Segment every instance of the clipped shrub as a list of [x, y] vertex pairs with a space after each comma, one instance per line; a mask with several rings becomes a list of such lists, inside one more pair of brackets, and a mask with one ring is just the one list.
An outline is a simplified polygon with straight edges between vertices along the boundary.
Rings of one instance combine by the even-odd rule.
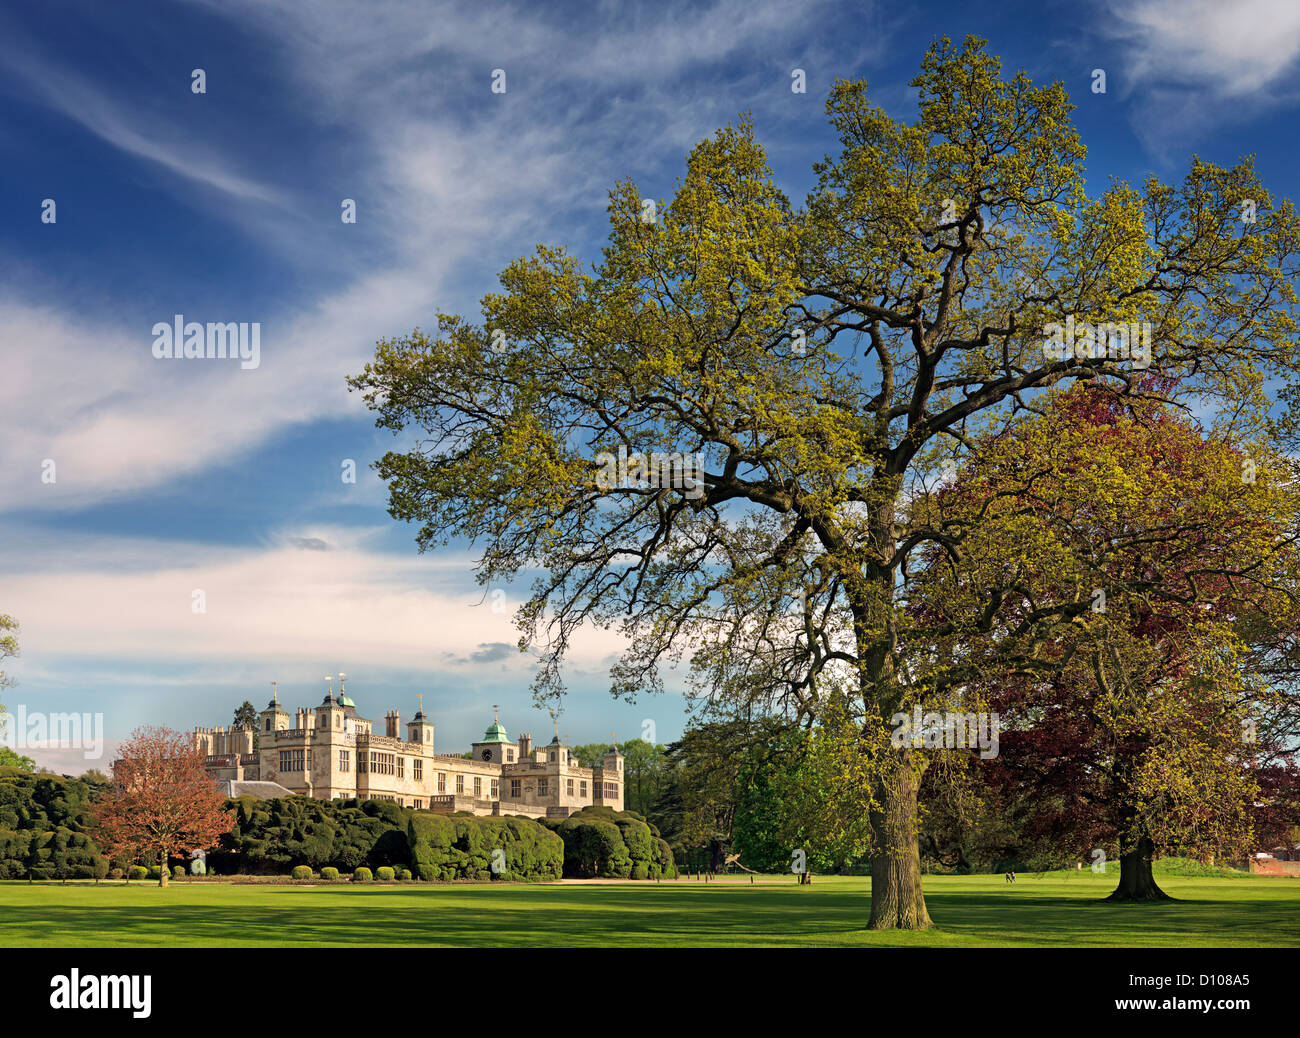
[[171, 871], [171, 876], [178, 879], [187, 877], [187, 873], [184, 866], [177, 865]]
[[161, 867], [157, 865], [148, 866], [147, 873], [148, 878], [153, 879], [161, 879]]
[[450, 817], [432, 814], [413, 815], [408, 824], [408, 841], [412, 862], [420, 878], [426, 880], [450, 880], [456, 878], [456, 867], [453, 855], [453, 847], [456, 837], [455, 826]]
[[121, 879], [124, 875], [124, 870], [120, 868], [111, 868], [109, 871], [108, 878], [113, 879]]
[[313, 871], [308, 865], [299, 865], [292, 868], [291, 877], [296, 880], [305, 880], [313, 878]]
[[671, 852], [667, 844], [641, 815], [631, 812], [617, 812], [607, 806], [590, 806], [561, 821], [548, 823], [564, 842], [564, 876], [575, 878], [626, 878], [648, 880], [675, 875]]
[[388, 866], [381, 866], [376, 871], [375, 875], [378, 881], [383, 882], [390, 882], [394, 880], [395, 876], [395, 872], [393, 868]]
[[[445, 816], [423, 812], [412, 813], [408, 825], [408, 853], [418, 875], [422, 880], [491, 879], [532, 880], [561, 878], [563, 866], [563, 842], [552, 832], [532, 819], [517, 817], [481, 817], [464, 814]], [[494, 872], [494, 862], [501, 868]]]
[[332, 866], [326, 866], [321, 869], [320, 877], [322, 880], [333, 881], [338, 880], [339, 876], [339, 870]]
[[[0, 879], [42, 878], [47, 879], [102, 878], [108, 875], [110, 865], [93, 839], [94, 816], [91, 802], [99, 787], [92, 783], [46, 773], [30, 773], [16, 767], [0, 766]], [[123, 867], [129, 863], [118, 861], [116, 866]]]
[[366, 867], [362, 866], [355, 869], [353, 873], [353, 882], [371, 882], [373, 878], [371, 870]]
[[129, 868], [129, 878], [136, 880], [144, 880], [150, 877], [150, 870], [144, 866], [134, 865]]
[[[208, 854], [208, 872], [284, 875], [304, 864], [327, 878], [326, 867], [345, 877], [363, 868], [384, 881], [391, 869], [392, 879], [453, 880], [524, 880], [557, 879], [564, 873], [565, 843], [549, 826], [529, 818], [439, 814], [405, 808], [391, 802], [353, 799], [325, 801], [302, 797], [265, 800], [247, 796], [227, 801], [227, 808], [235, 815], [235, 825]], [[624, 876], [632, 869], [628, 858]]]

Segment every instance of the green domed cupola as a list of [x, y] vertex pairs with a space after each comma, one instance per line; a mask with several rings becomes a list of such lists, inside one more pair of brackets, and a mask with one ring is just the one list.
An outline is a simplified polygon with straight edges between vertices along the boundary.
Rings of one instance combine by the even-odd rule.
[[338, 705], [344, 708], [352, 707], [355, 711], [355, 704], [353, 700], [346, 695], [345, 684], [345, 673], [339, 672], [340, 686], [340, 691], [337, 699]]

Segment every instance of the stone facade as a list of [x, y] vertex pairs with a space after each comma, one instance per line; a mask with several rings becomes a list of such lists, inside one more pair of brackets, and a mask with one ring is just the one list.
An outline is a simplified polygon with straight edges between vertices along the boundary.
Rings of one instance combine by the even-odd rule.
[[602, 805], [624, 809], [624, 756], [612, 745], [596, 768], [582, 768], [557, 735], [546, 747], [535, 749], [527, 733], [512, 744], [497, 719], [489, 726], [482, 741], [473, 743], [470, 756], [435, 752], [434, 724], [419, 710], [403, 732], [400, 717], [394, 709], [385, 714], [383, 735], [376, 734], [342, 687], [337, 698], [330, 692], [317, 708], [297, 708], [292, 715], [274, 697], [260, 716], [255, 747], [252, 728], [198, 728], [191, 734], [211, 776], [222, 782], [274, 782], [295, 793], [322, 799], [382, 799], [404, 806], [441, 812], [467, 811], [482, 815], [520, 815], [562, 818], [587, 806]]

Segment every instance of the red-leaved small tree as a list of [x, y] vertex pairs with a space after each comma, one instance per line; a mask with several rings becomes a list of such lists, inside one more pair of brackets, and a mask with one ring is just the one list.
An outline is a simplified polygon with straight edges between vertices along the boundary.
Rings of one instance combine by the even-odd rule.
[[136, 729], [121, 747], [113, 768], [113, 786], [98, 805], [100, 843], [109, 853], [137, 860], [159, 860], [161, 886], [167, 886], [169, 856], [212, 844], [232, 827], [233, 818], [224, 808], [225, 800], [211, 776], [204, 769], [202, 756], [186, 736], [172, 729], [146, 726]]

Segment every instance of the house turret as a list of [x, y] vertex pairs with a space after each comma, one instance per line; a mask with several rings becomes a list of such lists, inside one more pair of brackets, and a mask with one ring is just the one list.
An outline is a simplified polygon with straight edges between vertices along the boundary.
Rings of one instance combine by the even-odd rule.
[[506, 730], [499, 720], [496, 708], [494, 708], [494, 720], [488, 727], [482, 740], [472, 744], [473, 759], [487, 763], [501, 764], [507, 762], [507, 750], [509, 742]]
[[408, 724], [408, 741], [421, 744], [429, 755], [434, 754], [434, 724], [427, 718], [422, 709], [422, 696], [419, 696], [421, 704], [413, 718]]
[[290, 727], [290, 715], [281, 705], [278, 700], [278, 693], [273, 693], [273, 698], [260, 716], [262, 732], [272, 732], [286, 730]]

